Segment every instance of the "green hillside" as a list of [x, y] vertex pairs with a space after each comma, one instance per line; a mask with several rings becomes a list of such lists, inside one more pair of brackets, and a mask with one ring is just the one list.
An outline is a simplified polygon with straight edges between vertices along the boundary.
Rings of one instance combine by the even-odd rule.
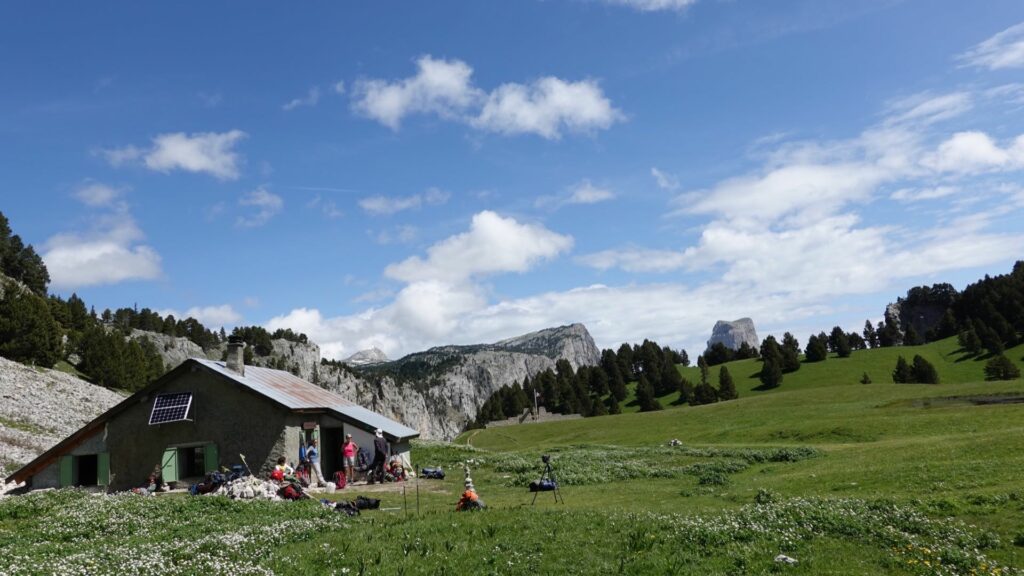
[[[753, 359], [742, 360], [726, 363], [740, 396], [744, 397], [810, 388], [824, 387], [847, 384], [858, 385], [865, 372], [874, 384], [891, 384], [893, 371], [898, 357], [903, 356], [908, 362], [916, 355], [920, 355], [937, 367], [941, 383], [956, 383], [975, 382], [983, 380], [986, 357], [972, 357], [962, 352], [954, 337], [923, 345], [880, 348], [854, 351], [849, 358], [839, 358], [834, 354], [829, 354], [828, 360], [812, 363], [803, 363], [798, 371], [785, 374], [783, 382], [779, 388], [771, 390], [762, 390], [758, 375], [761, 368], [760, 360]], [[1020, 367], [1024, 366], [1024, 344], [1006, 351], [1005, 355], [1010, 358]], [[685, 367], [679, 366], [680, 373], [694, 384], [700, 382], [700, 370], [695, 366]], [[630, 385], [630, 394], [622, 404], [622, 411], [626, 413], [640, 411], [634, 400], [633, 389], [635, 383]], [[658, 398], [667, 409], [678, 399], [678, 394], [673, 393]], [[720, 366], [711, 366], [709, 372], [709, 382], [716, 387]]]
[[[871, 351], [804, 367], [775, 390], [755, 392], [756, 382], [736, 369], [740, 399], [710, 405], [469, 431], [454, 444], [421, 441], [412, 448], [415, 467], [441, 466], [449, 472], [445, 481], [427, 480], [371, 495], [382, 499], [381, 508], [350, 520], [311, 501], [292, 503], [245, 503], [205, 497], [97, 497], [65, 490], [0, 501], [0, 566], [12, 566], [11, 574], [81, 573], [118, 575], [151, 565], [160, 574], [172, 559], [177, 573], [292, 574], [630, 574], [979, 575], [1021, 574], [1024, 558], [1024, 490], [1019, 479], [1024, 468], [1024, 381], [966, 382], [982, 363], [960, 359], [942, 342], [914, 349], [936, 363], [945, 384], [893, 384], [880, 376], [867, 386], [856, 382], [863, 371], [883, 376], [904, 348]], [[458, 515], [452, 511], [463, 486], [462, 465], [466, 464], [488, 511]], [[549, 454], [564, 502], [556, 502], [552, 492], [531, 494], [526, 487], [543, 473], [542, 455]], [[357, 486], [329, 497], [348, 500], [364, 492]], [[779, 553], [798, 560], [794, 566], [775, 561]]]

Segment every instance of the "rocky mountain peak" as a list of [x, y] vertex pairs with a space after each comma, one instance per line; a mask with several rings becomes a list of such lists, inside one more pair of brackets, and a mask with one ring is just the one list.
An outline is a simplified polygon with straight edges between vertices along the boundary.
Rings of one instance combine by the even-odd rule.
[[707, 344], [709, 348], [716, 343], [721, 343], [733, 350], [737, 350], [741, 344], [745, 342], [756, 350], [760, 345], [753, 322], [751, 318], [742, 318], [734, 321], [719, 321], [714, 325], [711, 336]]
[[390, 360], [384, 352], [378, 348], [374, 347], [368, 349], [359, 351], [344, 359], [342, 362], [354, 367], [371, 365], [389, 362]]

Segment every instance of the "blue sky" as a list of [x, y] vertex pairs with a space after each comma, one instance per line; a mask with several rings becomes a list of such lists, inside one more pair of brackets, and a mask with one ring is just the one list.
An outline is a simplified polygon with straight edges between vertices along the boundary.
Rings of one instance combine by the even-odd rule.
[[17, 231], [45, 256], [57, 294], [76, 292], [99, 309], [133, 305], [195, 316], [209, 325], [259, 324], [305, 331], [335, 358], [375, 345], [393, 357], [433, 345], [492, 341], [553, 325], [583, 321], [602, 347], [649, 338], [698, 353], [716, 320], [752, 316], [762, 335], [790, 330], [800, 337], [837, 325], [858, 329], [910, 286], [945, 280], [961, 286], [985, 274], [1006, 273], [1024, 251], [1024, 6], [1020, 2], [663, 0], [552, 0], [541, 2], [313, 3], [298, 10], [274, 4], [192, 3], [8, 3], [0, 9], [0, 207]]

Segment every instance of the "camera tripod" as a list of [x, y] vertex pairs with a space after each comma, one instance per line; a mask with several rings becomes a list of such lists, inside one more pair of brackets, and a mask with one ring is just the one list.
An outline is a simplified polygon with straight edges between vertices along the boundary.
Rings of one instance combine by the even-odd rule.
[[[545, 468], [543, 473], [539, 480], [541, 482], [545, 480], [549, 480], [554, 484], [553, 495], [556, 503], [560, 503], [564, 504], [564, 497], [561, 496], [556, 479], [555, 478], [553, 470], [549, 460], [544, 458]], [[540, 491], [536, 491], [530, 506], [535, 505], [535, 503]]]

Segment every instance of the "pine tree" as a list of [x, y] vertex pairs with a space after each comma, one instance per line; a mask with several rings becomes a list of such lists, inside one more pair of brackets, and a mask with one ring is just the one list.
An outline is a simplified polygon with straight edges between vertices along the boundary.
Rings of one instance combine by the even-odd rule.
[[939, 384], [940, 382], [938, 373], [934, 366], [920, 355], [915, 355], [911, 366], [913, 382], [917, 383], [932, 384]]
[[892, 374], [893, 382], [898, 384], [901, 383], [913, 383], [913, 374], [910, 366], [902, 355], [899, 355], [897, 361], [896, 366]]
[[700, 376], [701, 380], [700, 383], [706, 385], [708, 382], [708, 376], [709, 366], [702, 355], [698, 357], [697, 365], [700, 371]]
[[879, 347], [879, 341], [875, 329], [870, 320], [866, 320], [863, 332], [863, 337], [868, 346], [873, 349]]
[[861, 384], [871, 384], [872, 382], [871, 378], [870, 377], [867, 373], [868, 372], [864, 372], [860, 381]]
[[1008, 358], [1004, 355], [1000, 354], [993, 357], [987, 361], [984, 368], [985, 378], [988, 381], [1013, 380], [1021, 377], [1021, 370]]
[[783, 361], [782, 366], [783, 373], [789, 373], [797, 371], [800, 367], [799, 355], [800, 351], [799, 342], [790, 332], [786, 332], [783, 337], [781, 348]]
[[608, 401], [608, 413], [612, 415], [617, 414], [621, 414], [621, 408], [618, 401], [614, 395], [610, 395]]
[[14, 361], [50, 368], [60, 359], [62, 348], [60, 329], [50, 313], [49, 305], [45, 299], [8, 281], [2, 288], [3, 295], [0, 299], [0, 355]]
[[809, 337], [805, 351], [805, 362], [816, 362], [825, 360], [827, 357], [827, 351], [826, 344], [816, 334]]
[[782, 364], [783, 360], [782, 355], [781, 348], [773, 336], [768, 336], [763, 341], [760, 352], [762, 361], [762, 368], [759, 375], [760, 380], [765, 388], [774, 388], [779, 386], [783, 381]]
[[692, 382], [685, 378], [682, 378], [679, 384], [679, 397], [676, 403], [679, 404], [687, 403], [692, 399], [695, 387]]
[[843, 358], [849, 357], [851, 353], [851, 348], [848, 337], [841, 327], [835, 326], [832, 330], [828, 338], [828, 341], [831, 351], [836, 353], [838, 357]]
[[962, 349], [972, 355], [978, 355], [982, 352], [983, 348], [981, 341], [975, 330], [973, 323], [968, 321], [965, 329], [958, 333], [958, 343]]
[[904, 336], [904, 340], [903, 345], [908, 346], [918, 345], [921, 343], [917, 331], [912, 324], [908, 323]]
[[676, 366], [668, 362], [664, 362], [661, 373], [659, 376], [659, 384], [656, 389], [657, 396], [662, 396], [669, 394], [679, 389], [682, 378]]
[[661, 410], [662, 407], [654, 394], [653, 386], [650, 384], [645, 375], [641, 374], [638, 381], [636, 389], [636, 398], [641, 412]]
[[721, 366], [719, 373], [719, 387], [717, 393], [719, 399], [724, 400], [730, 400], [738, 398], [738, 394], [732, 378], [726, 366]]
[[709, 384], [701, 384], [696, 387], [689, 403], [694, 406], [714, 403], [718, 401], [718, 394], [715, 388]]

